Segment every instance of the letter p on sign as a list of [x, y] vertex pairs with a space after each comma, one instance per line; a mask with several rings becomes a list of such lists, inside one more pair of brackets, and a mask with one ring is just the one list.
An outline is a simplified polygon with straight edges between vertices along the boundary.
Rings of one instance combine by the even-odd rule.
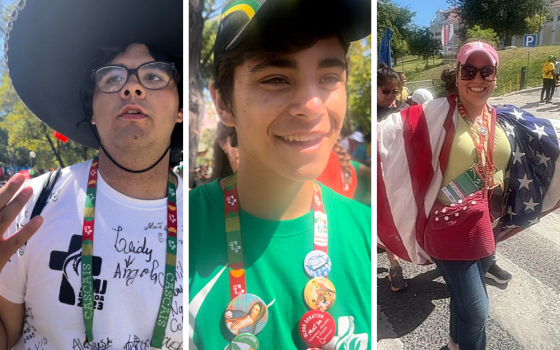
[[527, 49], [527, 50], [531, 50], [535, 48], [536, 47], [536, 43], [537, 35], [535, 34], [525, 34], [524, 37], [523, 43], [523, 47]]

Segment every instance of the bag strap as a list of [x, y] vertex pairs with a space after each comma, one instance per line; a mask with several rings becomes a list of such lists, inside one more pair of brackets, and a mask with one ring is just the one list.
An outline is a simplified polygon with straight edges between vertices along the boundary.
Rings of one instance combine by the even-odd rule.
[[44, 183], [43, 188], [32, 210], [31, 219], [41, 214], [42, 211], [46, 205], [48, 200], [57, 181], [60, 175], [61, 169], [59, 166], [54, 172], [50, 172], [48, 177]]

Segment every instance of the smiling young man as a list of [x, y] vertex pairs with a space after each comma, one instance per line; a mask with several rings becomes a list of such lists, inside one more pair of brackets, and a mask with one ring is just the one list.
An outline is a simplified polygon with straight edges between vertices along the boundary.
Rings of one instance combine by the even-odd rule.
[[[347, 107], [346, 83], [348, 78], [348, 46], [350, 41], [362, 39], [370, 33], [370, 3], [366, 1], [230, 1], [224, 7], [215, 47], [215, 78], [210, 87], [210, 92], [222, 124], [235, 128], [240, 161], [237, 173], [190, 191], [189, 288], [190, 296], [189, 315], [189, 345], [194, 349], [213, 349], [255, 347], [257, 340], [262, 348], [279, 349], [333, 348], [371, 349], [371, 213], [368, 207], [339, 195], [313, 181], [322, 173], [340, 131]], [[266, 306], [265, 314], [237, 333], [233, 333], [224, 325], [246, 314], [255, 303]], [[329, 286], [325, 290], [314, 285]]]
[[[131, 0], [118, 1], [101, 0], [87, 3], [71, 1], [19, 4], [10, 20], [18, 18], [10, 32], [9, 73], [16, 91], [26, 105], [45, 123], [83, 145], [100, 149], [99, 155], [88, 161], [63, 169], [41, 215], [30, 222], [30, 217], [46, 177], [30, 181], [34, 194], [4, 234], [21, 246], [16, 252], [10, 241], [0, 240], [0, 349], [86, 349], [131, 348], [183, 349], [182, 182], [169, 168], [170, 150], [177, 151], [182, 146], [182, 88], [180, 74], [182, 51], [182, 8], [181, 2], [139, 5]], [[2, 211], [3, 223], [12, 221], [17, 213], [7, 205]], [[0, 203], [5, 204], [13, 194], [14, 183], [0, 193]], [[35, 230], [42, 225], [23, 247], [28, 236], [15, 232], [27, 222], [28, 232]], [[30, 198], [30, 189], [20, 191]], [[52, 22], [55, 17], [63, 20]]]

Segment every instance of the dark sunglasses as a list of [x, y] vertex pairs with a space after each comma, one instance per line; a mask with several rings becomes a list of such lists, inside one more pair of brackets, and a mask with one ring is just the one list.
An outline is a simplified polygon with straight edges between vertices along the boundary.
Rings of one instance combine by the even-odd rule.
[[134, 69], [129, 69], [125, 67], [117, 65], [104, 66], [93, 70], [91, 77], [98, 87], [102, 92], [111, 93], [120, 91], [125, 85], [131, 75], [135, 75], [140, 84], [147, 89], [152, 90], [159, 90], [168, 86], [171, 80], [178, 82], [180, 77], [175, 65], [169, 62], [154, 61], [145, 63]]
[[490, 65], [479, 68], [469, 64], [466, 64], [461, 66], [460, 72], [460, 76], [461, 80], [473, 80], [480, 71], [481, 78], [487, 81], [494, 81], [497, 71], [495, 66]]
[[399, 90], [395, 89], [396, 90], [385, 89], [383, 89], [381, 90], [382, 94], [387, 95], [389, 95], [391, 93], [395, 94], [395, 95], [399, 93]]

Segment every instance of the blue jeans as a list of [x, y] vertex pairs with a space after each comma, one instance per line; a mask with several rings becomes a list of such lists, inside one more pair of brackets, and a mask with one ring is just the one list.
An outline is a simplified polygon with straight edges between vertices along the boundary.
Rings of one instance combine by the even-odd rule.
[[493, 256], [471, 261], [444, 261], [433, 259], [440, 270], [447, 284], [451, 296], [450, 307], [450, 336], [455, 343], [458, 343], [461, 350], [484, 350], [486, 346], [486, 339], [485, 326], [489, 311], [489, 302], [484, 277], [492, 262]]

